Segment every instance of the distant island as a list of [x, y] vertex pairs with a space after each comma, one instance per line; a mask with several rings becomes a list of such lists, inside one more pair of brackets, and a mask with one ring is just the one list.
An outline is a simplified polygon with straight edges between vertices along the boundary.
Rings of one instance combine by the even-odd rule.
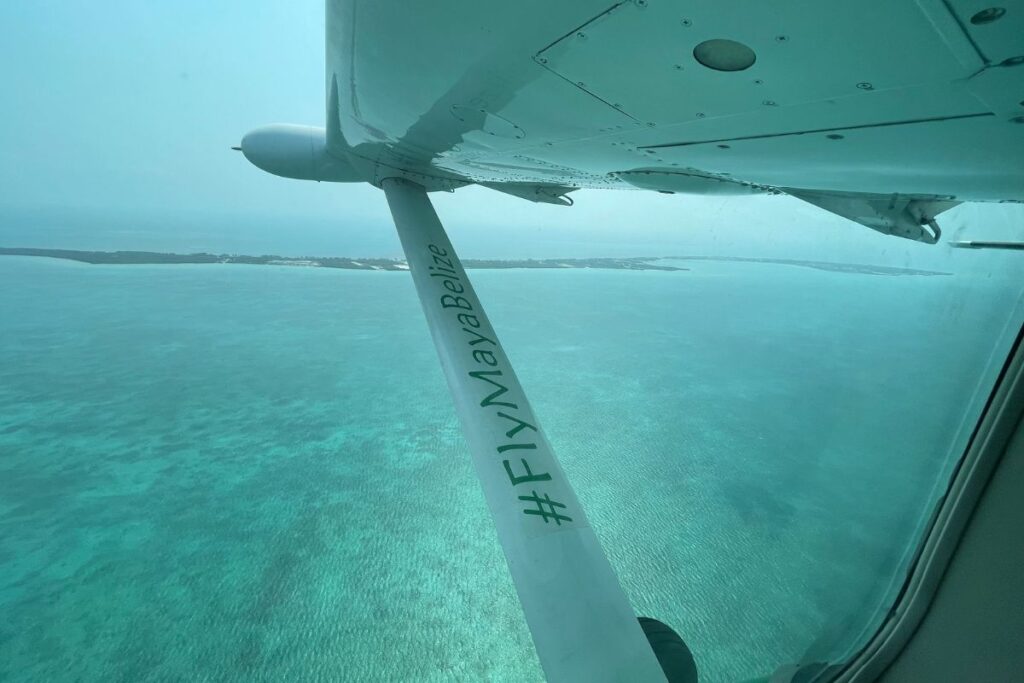
[[[115, 265], [162, 264], [235, 264], [333, 268], [353, 270], [408, 271], [406, 261], [378, 258], [310, 257], [290, 257], [274, 255], [257, 256], [201, 253], [179, 254], [137, 251], [116, 251], [112, 252], [32, 248], [0, 248], [0, 255], [49, 257], [95, 264]], [[657, 258], [628, 257], [617, 258], [517, 260], [463, 259], [463, 266], [468, 269], [499, 269], [522, 268], [553, 269], [580, 269], [584, 268], [632, 270], [684, 271], [688, 268], [653, 263]]]
[[808, 260], [769, 258], [687, 256], [689, 257], [672, 257], [671, 260], [703, 260], [733, 262], [747, 262], [766, 263], [796, 266], [828, 271], [892, 276], [900, 275], [941, 276], [953, 274], [947, 272], [884, 266], [814, 261]]
[[[138, 251], [94, 251], [34, 248], [0, 248], [0, 255], [45, 257], [69, 260], [92, 264], [117, 265], [164, 264], [234, 264], [329, 268], [353, 270], [408, 271], [406, 261], [377, 258], [313, 257], [292, 257], [272, 255], [251, 256], [245, 255], [200, 253], [180, 254]], [[662, 263], [666, 261], [696, 261], [753, 262], [796, 266], [836, 272], [882, 275], [918, 275], [927, 276], [950, 275], [950, 273], [906, 268], [771, 258], [695, 256], [675, 257], [615, 257], [568, 259], [464, 259], [463, 264], [466, 269], [601, 269], [624, 270], [685, 271], [689, 268]]]

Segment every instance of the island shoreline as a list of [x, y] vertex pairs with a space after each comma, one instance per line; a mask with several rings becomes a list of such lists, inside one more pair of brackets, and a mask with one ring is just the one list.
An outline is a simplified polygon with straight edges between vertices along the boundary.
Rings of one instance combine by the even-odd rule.
[[[203, 252], [184, 254], [141, 251], [96, 251], [23, 247], [0, 247], [0, 256], [20, 256], [50, 258], [73, 261], [94, 265], [151, 265], [218, 264], [265, 265], [326, 268], [350, 270], [389, 271], [408, 272], [408, 266], [404, 260], [378, 258], [321, 257], [290, 257], [274, 255], [262, 255], [214, 254]], [[673, 261], [708, 261], [742, 263], [762, 263], [809, 268], [832, 272], [895, 276], [899, 275], [948, 276], [953, 273], [907, 268], [793, 259], [717, 256], [672, 256], [668, 257], [609, 257], [554, 259], [463, 259], [465, 269], [588, 269], [678, 272], [692, 269], [658, 262]]]

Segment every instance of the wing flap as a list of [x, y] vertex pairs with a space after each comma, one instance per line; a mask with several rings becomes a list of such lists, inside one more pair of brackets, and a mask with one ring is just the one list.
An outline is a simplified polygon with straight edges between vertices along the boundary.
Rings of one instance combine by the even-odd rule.
[[882, 233], [935, 245], [941, 235], [941, 231], [935, 219], [938, 214], [961, 203], [953, 200], [908, 198], [897, 195], [886, 197], [845, 193], [823, 193], [791, 189], [785, 189], [788, 194], [826, 210]]

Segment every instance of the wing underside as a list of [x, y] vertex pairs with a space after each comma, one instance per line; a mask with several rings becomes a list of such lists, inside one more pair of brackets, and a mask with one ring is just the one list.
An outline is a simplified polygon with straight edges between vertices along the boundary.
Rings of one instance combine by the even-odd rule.
[[418, 10], [399, 3], [332, 0], [328, 13], [329, 138], [336, 153], [354, 155], [371, 175], [414, 171], [446, 183], [485, 183], [545, 201], [552, 188], [638, 187], [670, 192], [727, 193], [786, 192], [879, 230], [930, 241], [936, 211], [962, 201], [1024, 201], [1024, 1], [1008, 2], [999, 16], [986, 15], [967, 0], [736, 3], [647, 0], [613, 3], [581, 2], [465, 3], [443, 0]]

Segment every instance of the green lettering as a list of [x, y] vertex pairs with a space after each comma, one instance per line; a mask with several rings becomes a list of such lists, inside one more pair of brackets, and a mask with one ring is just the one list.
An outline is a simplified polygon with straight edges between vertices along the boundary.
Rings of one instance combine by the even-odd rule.
[[469, 343], [471, 346], [482, 342], [486, 342], [496, 346], [496, 342], [481, 334], [475, 331], [464, 327], [462, 330], [476, 337], [476, 339], [470, 341]]
[[527, 428], [537, 433], [537, 428], [531, 424], [513, 416], [508, 415], [503, 412], [499, 411], [497, 415], [513, 422], [517, 425], [505, 434], [508, 438], [512, 438], [520, 431], [525, 428]]
[[503, 453], [509, 450], [534, 450], [538, 447], [533, 442], [528, 444], [508, 444], [496, 447], [499, 453]]
[[465, 310], [473, 310], [472, 306], [468, 300], [461, 296], [443, 295], [440, 300], [443, 308], [459, 308]]
[[473, 378], [485, 381], [496, 387], [495, 391], [481, 401], [480, 406], [485, 407], [493, 405], [508, 407], [517, 410], [518, 406], [514, 403], [498, 401], [493, 400], [508, 391], [507, 387], [491, 379], [491, 376], [502, 377], [502, 370], [493, 370], [491, 371], [471, 371], [467, 374]]
[[517, 476], [513, 474], [509, 460], [503, 460], [504, 467], [513, 486], [523, 483], [538, 481], [549, 481], [552, 477], [548, 473], [538, 474], [534, 474], [525, 459], [520, 459], [525, 470], [526, 474], [522, 476]]
[[457, 320], [464, 325], [467, 325], [474, 328], [479, 328], [481, 324], [476, 316], [471, 314], [460, 313], [457, 317]]
[[498, 365], [498, 361], [493, 352], [484, 350], [474, 350], [472, 355], [477, 362], [485, 364], [489, 366], [494, 367]]
[[456, 294], [460, 294], [465, 291], [463, 286], [459, 283], [447, 279], [443, 281], [443, 286], [450, 291]]

